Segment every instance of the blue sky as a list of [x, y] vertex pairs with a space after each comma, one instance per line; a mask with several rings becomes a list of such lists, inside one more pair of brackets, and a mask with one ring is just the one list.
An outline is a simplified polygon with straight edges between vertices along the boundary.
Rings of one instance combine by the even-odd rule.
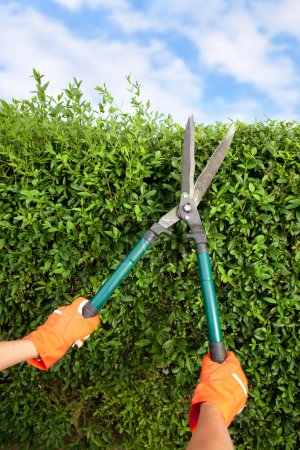
[[197, 122], [212, 123], [216, 121], [239, 120], [249, 122], [269, 118], [288, 120], [300, 119], [300, 0], [150, 0], [43, 0], [0, 0], [0, 97], [6, 100], [29, 97], [35, 85], [30, 75], [33, 67], [45, 75], [45, 80], [50, 81], [49, 93], [56, 95], [75, 77], [83, 81], [82, 85], [85, 97], [96, 105], [98, 96], [95, 87], [105, 84], [115, 99], [116, 104], [124, 110], [128, 110], [130, 97], [127, 88], [126, 75], [141, 84], [142, 99], [150, 101], [153, 109], [165, 114], [171, 114], [177, 122], [184, 124], [189, 114], [193, 113]]

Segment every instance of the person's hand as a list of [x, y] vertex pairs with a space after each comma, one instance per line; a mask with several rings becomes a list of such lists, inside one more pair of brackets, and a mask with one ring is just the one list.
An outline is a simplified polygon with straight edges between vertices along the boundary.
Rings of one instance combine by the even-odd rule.
[[239, 361], [235, 356], [233, 352], [228, 351], [226, 359], [222, 364], [211, 361], [210, 355], [206, 355], [202, 362], [202, 367], [200, 375], [200, 381], [195, 390], [192, 400], [189, 416], [189, 422], [191, 431], [195, 431], [199, 415], [201, 403], [206, 402], [215, 404], [221, 411], [227, 427], [229, 426], [235, 415], [239, 414], [246, 404], [248, 392], [248, 383]]
[[24, 338], [33, 342], [40, 357], [26, 360], [28, 363], [42, 370], [47, 370], [61, 358], [74, 343], [78, 346], [82, 346], [82, 340], [86, 339], [95, 329], [99, 324], [99, 316], [85, 319], [82, 315], [82, 308], [89, 301], [82, 297], [78, 297], [71, 305], [60, 307], [52, 313], [44, 324]]

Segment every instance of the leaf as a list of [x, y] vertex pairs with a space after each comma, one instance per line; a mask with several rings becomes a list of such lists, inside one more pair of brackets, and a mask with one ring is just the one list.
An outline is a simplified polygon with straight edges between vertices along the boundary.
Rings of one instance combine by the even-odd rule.
[[272, 304], [277, 304], [277, 301], [274, 299], [270, 297], [265, 297], [263, 298], [264, 300], [265, 301]]
[[134, 207], [134, 210], [137, 216], [140, 214], [141, 210], [140, 211], [140, 207], [137, 203]]
[[51, 266], [51, 261], [46, 261], [44, 265], [44, 270], [47, 271]]
[[106, 343], [110, 346], [113, 347], [117, 347], [117, 348], [121, 346], [122, 344], [121, 342], [115, 339], [112, 340], [110, 340], [110, 341]]
[[172, 339], [165, 341], [163, 345], [164, 350], [165, 349], [169, 349], [174, 347], [175, 343], [176, 342]]
[[68, 220], [67, 223], [67, 230], [69, 231], [73, 229], [74, 229], [74, 225], [72, 221], [70, 220]]
[[297, 199], [297, 197], [293, 198], [288, 201], [287, 209], [292, 209], [296, 208], [300, 206], [300, 195]]
[[143, 339], [135, 342], [135, 346], [140, 348], [148, 346], [153, 342], [149, 339]]

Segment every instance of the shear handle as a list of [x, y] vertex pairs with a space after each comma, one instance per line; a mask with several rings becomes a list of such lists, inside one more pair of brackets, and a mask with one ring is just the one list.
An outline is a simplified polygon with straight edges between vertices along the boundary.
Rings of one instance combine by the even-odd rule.
[[155, 223], [144, 235], [122, 262], [96, 293], [91, 302], [83, 307], [83, 317], [91, 317], [97, 314], [101, 308], [106, 302], [128, 274], [135, 266], [156, 239], [162, 234], [172, 234], [161, 225]]

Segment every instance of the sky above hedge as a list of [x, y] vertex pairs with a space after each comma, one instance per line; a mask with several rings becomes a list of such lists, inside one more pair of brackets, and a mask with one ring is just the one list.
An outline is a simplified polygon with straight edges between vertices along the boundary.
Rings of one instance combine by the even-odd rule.
[[55, 94], [67, 86], [74, 76], [83, 80], [83, 90], [88, 99], [97, 104], [96, 86], [105, 84], [115, 98], [118, 105], [125, 109], [128, 102], [126, 76], [130, 75], [141, 84], [143, 98], [151, 101], [152, 107], [160, 112], [169, 113], [183, 125], [189, 113], [193, 112], [197, 121], [206, 122], [224, 121], [228, 118], [252, 121], [256, 118], [300, 119], [300, 55], [299, 51], [300, 29], [299, 25], [300, 3], [296, 0], [163, 0], [154, 0], [147, 2], [136, 0], [52, 0], [45, 1], [32, 0], [15, 1], [0, 0], [0, 28], [0, 97], [5, 99], [29, 97], [35, 83], [30, 77], [33, 67], [40, 71], [50, 83], [50, 92]]

